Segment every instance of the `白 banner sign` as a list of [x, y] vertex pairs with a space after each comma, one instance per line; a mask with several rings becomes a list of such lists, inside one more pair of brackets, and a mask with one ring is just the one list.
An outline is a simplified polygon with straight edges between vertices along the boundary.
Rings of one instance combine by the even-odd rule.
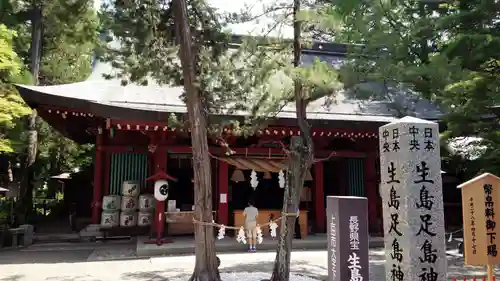
[[368, 251], [369, 247], [368, 230], [368, 206], [367, 199], [363, 197], [335, 196], [329, 196], [327, 197], [328, 241], [328, 257], [329, 281], [358, 281], [369, 280], [369, 264]]
[[500, 178], [489, 173], [485, 173], [458, 186], [461, 190], [462, 196], [462, 200], [464, 235], [465, 265], [491, 265], [500, 263], [500, 249], [497, 245], [497, 236], [500, 235], [500, 220], [497, 215], [500, 210], [500, 197]]
[[411, 281], [415, 280], [430, 281], [446, 281], [447, 270], [445, 246], [445, 239], [439, 140], [439, 132], [437, 123], [410, 117], [405, 117], [379, 128], [381, 183], [380, 189], [383, 206], [384, 229], [386, 260], [386, 279], [393, 281]]

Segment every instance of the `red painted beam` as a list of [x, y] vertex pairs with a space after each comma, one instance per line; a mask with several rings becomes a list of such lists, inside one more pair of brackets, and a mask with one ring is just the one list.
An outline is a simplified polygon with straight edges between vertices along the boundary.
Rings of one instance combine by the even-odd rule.
[[[157, 131], [159, 130], [175, 132], [189, 132], [189, 128], [185, 129], [169, 128], [167, 122], [139, 121], [141, 120], [109, 120], [109, 126], [113, 126], [120, 130]], [[347, 128], [312, 128], [312, 137], [334, 137], [357, 138], [375, 138], [379, 136], [376, 130], [362, 130]], [[271, 127], [273, 126], [255, 131], [256, 136], [282, 137], [289, 136], [300, 135], [300, 130], [295, 127]], [[223, 129], [222, 135], [226, 138], [234, 138], [233, 131], [229, 126]]]
[[118, 145], [106, 145], [101, 147], [101, 149], [108, 152], [115, 153], [144, 153], [148, 152], [148, 148], [144, 146], [128, 146], [122, 145], [124, 146]]
[[[353, 137], [364, 135], [366, 134], [370, 136], [378, 136], [378, 132], [375, 127], [374, 130], [362, 130], [351, 128], [327, 128], [312, 128], [311, 131], [313, 137], [318, 136], [324, 136], [331, 137], [337, 135], [335, 136]], [[300, 135], [300, 130], [296, 127], [276, 127], [270, 126], [270, 127], [256, 131], [258, 135], [281, 136]]]
[[[265, 157], [273, 157], [280, 156], [285, 157], [286, 153], [282, 149], [278, 148], [230, 148], [239, 156], [244, 156], [246, 155], [254, 157], [256, 156]], [[315, 155], [320, 158], [337, 157], [364, 157], [365, 153], [361, 152], [349, 151], [336, 151], [320, 150], [315, 152]], [[191, 147], [185, 146], [170, 146], [167, 148], [170, 153], [191, 153], [192, 151]], [[218, 147], [209, 147], [210, 153], [223, 156], [225, 153], [225, 149]]]
[[46, 105], [42, 105], [41, 108], [49, 113], [59, 114], [72, 115], [74, 115], [71, 113], [78, 113], [78, 115], [82, 114], [83, 115], [91, 117], [95, 116], [93, 114], [87, 111], [80, 109], [74, 109], [58, 107]]
[[[245, 155], [254, 157], [273, 158], [286, 157], [285, 153], [282, 149], [276, 148], [233, 148], [231, 149], [237, 153], [233, 156], [245, 156]], [[315, 154], [319, 159], [337, 157], [365, 157], [365, 152], [347, 151], [317, 150]], [[134, 147], [128, 146], [110, 145], [108, 146], [102, 146], [102, 149], [108, 152], [119, 153], [143, 153], [148, 151], [147, 147], [137, 146]], [[192, 148], [188, 146], [170, 146], [160, 145], [156, 148], [163, 148], [167, 149], [169, 153], [185, 153], [187, 154], [192, 153]], [[225, 149], [218, 147], [210, 147], [209, 150], [212, 155], [225, 156]]]
[[[362, 138], [367, 137], [374, 138], [378, 137], [377, 127], [372, 130], [363, 130], [352, 128], [312, 128], [312, 133], [313, 137], [345, 137]], [[179, 131], [179, 130], [168, 128], [168, 122], [164, 122], [140, 120], [108, 120], [108, 126], [118, 127], [124, 130], [147, 130], [145, 131], [166, 130]], [[255, 131], [257, 135], [281, 136], [300, 135], [300, 131], [298, 127], [269, 126], [267, 128]], [[95, 116], [87, 111], [79, 109], [71, 109], [44, 105], [42, 108], [50, 113], [72, 115], [74, 114], [79, 115], [92, 117]], [[223, 134], [232, 135], [232, 130], [229, 126], [223, 129]], [[188, 132], [188, 129], [180, 130]]]
[[127, 125], [130, 125], [130, 127], [134, 127], [139, 126], [142, 128], [146, 126], [150, 127], [152, 131], [154, 127], [157, 126], [161, 128], [167, 126], [168, 126], [168, 122], [145, 121], [139, 120], [115, 120], [111, 119], [109, 122], [111, 126], [114, 126], [119, 125], [123, 128], [126, 128]]

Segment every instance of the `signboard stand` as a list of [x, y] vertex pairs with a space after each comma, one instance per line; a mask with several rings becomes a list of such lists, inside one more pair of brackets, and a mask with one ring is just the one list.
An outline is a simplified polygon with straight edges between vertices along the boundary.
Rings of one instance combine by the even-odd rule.
[[405, 117], [379, 128], [381, 183], [380, 190], [383, 207], [384, 231], [386, 259], [386, 280], [395, 281], [417, 280], [434, 281], [447, 281], [447, 260], [446, 255], [441, 170], [441, 165], [439, 139], [439, 129], [437, 123], [410, 117]]
[[358, 281], [369, 280], [369, 258], [368, 219], [368, 203], [367, 198], [361, 197], [339, 196], [329, 196], [327, 197], [328, 239], [328, 281], [342, 281], [346, 280], [353, 281]]
[[496, 226], [500, 226], [500, 219], [495, 214], [500, 211], [497, 204], [500, 204], [500, 178], [490, 173], [485, 173], [458, 186], [461, 190], [462, 196], [464, 236], [464, 249], [465, 259], [464, 263], [467, 265], [487, 265], [488, 281], [493, 281], [494, 271], [494, 265], [500, 264], [500, 254], [496, 244], [497, 230]]

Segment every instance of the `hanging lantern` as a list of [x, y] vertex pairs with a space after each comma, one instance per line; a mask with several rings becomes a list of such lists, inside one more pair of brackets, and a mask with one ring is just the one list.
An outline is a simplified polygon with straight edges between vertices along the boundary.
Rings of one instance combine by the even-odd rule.
[[313, 180], [310, 170], [307, 170], [305, 178], [305, 181], [313, 181]]
[[256, 189], [259, 183], [258, 181], [257, 174], [255, 170], [252, 170], [250, 177], [250, 182], [251, 188], [252, 186], [254, 190]]
[[234, 182], [241, 182], [245, 181], [245, 178], [242, 171], [238, 169], [236, 169], [233, 173], [231, 179]]
[[272, 179], [272, 177], [270, 173], [271, 172], [265, 171], [263, 177], [263, 179]]
[[279, 184], [280, 188], [284, 188], [285, 186], [285, 178], [283, 170], [280, 170], [278, 176]]

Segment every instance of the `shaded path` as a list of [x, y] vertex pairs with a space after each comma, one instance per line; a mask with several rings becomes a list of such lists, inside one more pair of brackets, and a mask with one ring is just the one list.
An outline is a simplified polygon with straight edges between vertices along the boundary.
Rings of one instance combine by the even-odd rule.
[[[155, 281], [166, 280], [190, 274], [194, 263], [194, 256], [166, 257], [157, 257], [146, 259], [138, 259], [107, 261], [98, 261], [88, 262], [87, 259], [94, 250], [82, 248], [76, 250], [52, 251], [14, 251], [0, 252], [0, 281], [116, 281], [120, 280], [143, 281]], [[238, 254], [221, 254], [221, 272], [254, 271], [271, 272], [275, 254], [274, 252], [262, 252], [253, 254], [246, 253]], [[306, 275], [323, 281], [327, 274], [327, 257], [325, 251], [292, 252], [292, 271], [297, 274]], [[478, 267], [464, 267], [462, 259], [457, 257], [449, 256], [448, 260], [449, 266], [449, 276], [454, 276], [463, 280], [463, 276], [482, 275], [486, 274], [484, 268]], [[385, 281], [384, 274], [384, 256], [382, 250], [371, 250], [370, 255], [370, 281]], [[100, 251], [119, 247], [125, 249], [131, 245], [107, 245], [101, 246]]]

